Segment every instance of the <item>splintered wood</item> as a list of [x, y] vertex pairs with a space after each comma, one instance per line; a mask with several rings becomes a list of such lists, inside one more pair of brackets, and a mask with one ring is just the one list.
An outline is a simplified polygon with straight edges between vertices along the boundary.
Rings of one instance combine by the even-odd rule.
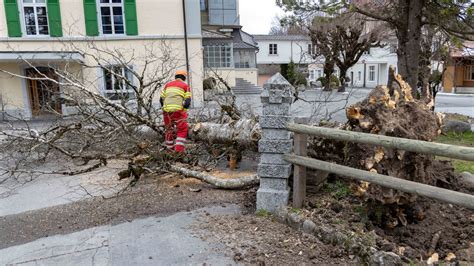
[[[389, 73], [389, 81], [387, 86], [378, 86], [370, 93], [366, 99], [347, 108], [346, 113], [348, 121], [345, 126], [345, 130], [427, 141], [433, 141], [441, 132], [442, 116], [431, 111], [431, 101], [424, 99], [415, 99], [412, 95], [412, 88], [391, 67]], [[316, 138], [313, 144], [313, 157], [325, 160], [329, 159], [342, 164], [376, 173], [413, 181], [425, 184], [447, 188], [456, 188], [457, 181], [450, 163], [437, 161], [434, 156], [364, 144], [347, 143]], [[363, 197], [369, 201], [384, 206], [383, 214], [386, 225], [406, 224], [407, 219], [418, 219], [414, 217], [407, 217], [407, 212], [417, 213], [411, 210], [415, 205], [416, 195], [364, 182], [358, 183], [354, 188], [355, 194]]]

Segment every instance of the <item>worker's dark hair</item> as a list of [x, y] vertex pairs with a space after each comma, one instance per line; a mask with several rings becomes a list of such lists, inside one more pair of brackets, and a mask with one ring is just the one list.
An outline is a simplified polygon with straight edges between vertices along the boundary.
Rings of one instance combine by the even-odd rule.
[[175, 79], [180, 79], [184, 81], [186, 80], [186, 76], [182, 75], [175, 75]]

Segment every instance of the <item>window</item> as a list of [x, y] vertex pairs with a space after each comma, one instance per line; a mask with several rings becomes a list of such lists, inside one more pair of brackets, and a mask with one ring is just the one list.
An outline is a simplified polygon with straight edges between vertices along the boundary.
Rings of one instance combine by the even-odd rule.
[[474, 80], [474, 65], [469, 65], [471, 66], [466, 66], [465, 69], [464, 76], [464, 80], [469, 81], [470, 81]]
[[232, 46], [229, 44], [225, 44], [221, 45], [210, 45], [204, 46], [204, 61], [207, 67], [216, 68], [230, 68], [232, 65]]
[[361, 71], [358, 71], [358, 81], [361, 81]]
[[255, 60], [255, 54], [253, 51], [245, 50], [237, 50], [239, 51], [234, 51], [234, 54], [235, 68], [254, 68], [256, 67]]
[[315, 74], [316, 70], [310, 70], [309, 75], [310, 73], [309, 78], [311, 81], [315, 80]]
[[237, 0], [212, 0], [207, 2], [206, 0], [209, 17], [209, 25], [240, 25], [240, 19], [238, 15], [238, 9]]
[[278, 54], [277, 45], [278, 44], [269, 44], [269, 55], [276, 55]]
[[101, 28], [102, 28], [102, 34], [124, 34], [125, 32], [123, 6], [123, 0], [100, 0], [99, 4]]
[[369, 81], [375, 81], [375, 66], [369, 66]]
[[310, 44], [308, 44], [308, 54], [310, 55], [314, 55], [315, 53], [315, 49], [314, 45]]
[[370, 47], [369, 50], [368, 50], [362, 53], [365, 55], [370, 55]]
[[200, 9], [201, 11], [205, 11], [206, 9], [206, 5], [205, 0], [200, 0]]
[[128, 100], [134, 98], [134, 91], [132, 87], [133, 75], [128, 69], [121, 66], [109, 66], [104, 68], [103, 67], [104, 85], [104, 94], [108, 99], [113, 100]]
[[46, 0], [22, 0], [23, 6], [23, 12], [26, 34], [29, 35], [49, 35], [48, 19], [47, 15]]
[[317, 70], [317, 74], [318, 72], [317, 76], [318, 80], [321, 76], [322, 78], [322, 70]]

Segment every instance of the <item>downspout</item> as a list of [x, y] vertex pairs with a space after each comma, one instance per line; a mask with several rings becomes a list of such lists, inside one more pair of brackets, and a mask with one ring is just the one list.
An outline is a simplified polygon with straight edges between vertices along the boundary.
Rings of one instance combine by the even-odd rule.
[[291, 41], [290, 44], [290, 48], [291, 52], [290, 57], [290, 62], [293, 61], [293, 41]]
[[188, 82], [191, 87], [191, 79], [189, 62], [188, 45], [187, 23], [186, 16], [186, 6], [185, 1], [187, 0], [182, 0], [183, 14], [184, 28], [184, 32], [185, 50], [186, 70], [188, 74]]
[[363, 88], [367, 87], [366, 86], [366, 64], [364, 59], [364, 64], [363, 79]]
[[380, 63], [378, 63], [377, 66], [377, 86], [380, 85]]

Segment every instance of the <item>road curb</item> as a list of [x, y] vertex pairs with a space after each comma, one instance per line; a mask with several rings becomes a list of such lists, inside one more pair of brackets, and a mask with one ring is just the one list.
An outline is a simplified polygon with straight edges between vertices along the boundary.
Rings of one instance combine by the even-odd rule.
[[362, 260], [370, 265], [397, 265], [401, 264], [401, 257], [394, 253], [382, 251], [375, 248], [375, 236], [369, 234], [364, 238], [357, 236], [351, 231], [346, 234], [326, 225], [317, 225], [312, 221], [306, 217], [296, 212], [289, 211], [287, 207], [282, 207], [274, 214], [278, 222], [285, 224], [301, 232], [308, 234], [312, 234], [324, 243], [342, 247], [347, 252], [359, 256]]
[[463, 94], [447, 93], [440, 92], [436, 94], [436, 96], [440, 96], [455, 97], [474, 97], [474, 94]]

